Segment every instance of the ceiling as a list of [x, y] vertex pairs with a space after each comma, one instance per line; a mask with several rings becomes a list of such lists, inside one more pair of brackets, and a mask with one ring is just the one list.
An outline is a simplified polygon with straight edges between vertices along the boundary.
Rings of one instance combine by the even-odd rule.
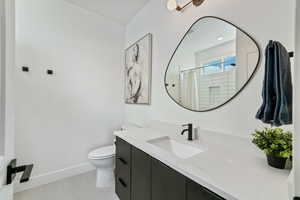
[[98, 14], [112, 19], [122, 24], [127, 24], [137, 13], [140, 9], [144, 7], [149, 0], [64, 0], [66, 1], [81, 7]]

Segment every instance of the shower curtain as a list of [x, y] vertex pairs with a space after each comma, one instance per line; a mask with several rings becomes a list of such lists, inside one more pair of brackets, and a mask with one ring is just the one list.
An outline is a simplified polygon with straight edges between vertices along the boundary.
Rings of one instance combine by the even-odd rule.
[[199, 95], [199, 73], [196, 69], [195, 71], [189, 71], [181, 72], [180, 77], [180, 87], [181, 85], [180, 92], [180, 98], [182, 105], [190, 109], [197, 110], [201, 109], [200, 108]]

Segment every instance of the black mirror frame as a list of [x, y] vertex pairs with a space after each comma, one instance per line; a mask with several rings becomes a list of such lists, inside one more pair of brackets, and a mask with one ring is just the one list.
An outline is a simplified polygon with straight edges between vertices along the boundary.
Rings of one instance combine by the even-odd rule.
[[[241, 93], [244, 88], [245, 90], [245, 88], [253, 78], [257, 71], [260, 65], [261, 59], [261, 49], [257, 41], [251, 36], [246, 32], [242, 29], [234, 24], [224, 19], [214, 16], [204, 16], [195, 21], [190, 27], [184, 35], [183, 37], [180, 41], [173, 53], [168, 63], [168, 65], [165, 72], [164, 79], [164, 86], [166, 91], [168, 95], [176, 104], [185, 109], [195, 112], [207, 112], [215, 110], [224, 106], [231, 101]], [[246, 35], [254, 42], [258, 49], [258, 60], [256, 66], [248, 80], [245, 83], [236, 93], [235, 95], [234, 95], [223, 103], [215, 107], [209, 109], [203, 110], [194, 110], [186, 107], [175, 100], [170, 94], [166, 85], [167, 73], [170, 66], [170, 64], [177, 50], [187, 35], [194, 25], [200, 21], [201, 20], [206, 18], [212, 18], [220, 20], [229, 24], [233, 26], [239, 30]]]

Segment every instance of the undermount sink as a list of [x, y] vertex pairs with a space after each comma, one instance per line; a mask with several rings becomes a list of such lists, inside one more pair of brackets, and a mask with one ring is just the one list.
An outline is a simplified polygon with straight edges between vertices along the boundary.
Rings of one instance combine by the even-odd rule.
[[164, 136], [166, 137], [163, 137], [147, 141], [149, 143], [153, 145], [171, 153], [180, 158], [185, 159], [192, 157], [196, 155], [205, 151], [205, 150], [191, 146], [187, 144], [181, 143], [170, 138], [171, 137]]

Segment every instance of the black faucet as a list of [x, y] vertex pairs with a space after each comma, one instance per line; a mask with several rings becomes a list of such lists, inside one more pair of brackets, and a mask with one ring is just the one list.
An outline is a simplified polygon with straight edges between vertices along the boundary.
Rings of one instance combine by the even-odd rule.
[[190, 123], [188, 124], [183, 125], [183, 127], [187, 126], [188, 128], [183, 130], [181, 133], [182, 136], [185, 132], [188, 132], [188, 140], [191, 141], [193, 140], [193, 124]]

